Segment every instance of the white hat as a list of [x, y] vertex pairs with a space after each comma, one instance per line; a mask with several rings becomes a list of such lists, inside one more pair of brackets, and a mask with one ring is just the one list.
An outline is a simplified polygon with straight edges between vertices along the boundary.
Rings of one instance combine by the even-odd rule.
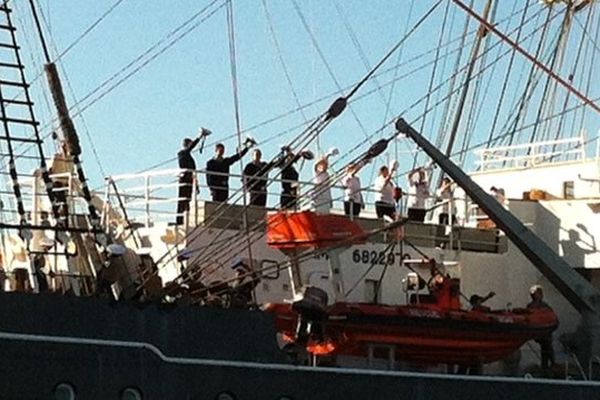
[[50, 248], [54, 246], [55, 244], [54, 240], [51, 239], [47, 237], [43, 237], [40, 241], [40, 243], [39, 243], [41, 246]]
[[539, 290], [543, 290], [542, 286], [537, 284], [535, 284], [531, 286], [529, 290], [530, 294], [532, 295]]
[[150, 255], [152, 249], [148, 247], [143, 247], [135, 250], [136, 254], [140, 256], [143, 256]]

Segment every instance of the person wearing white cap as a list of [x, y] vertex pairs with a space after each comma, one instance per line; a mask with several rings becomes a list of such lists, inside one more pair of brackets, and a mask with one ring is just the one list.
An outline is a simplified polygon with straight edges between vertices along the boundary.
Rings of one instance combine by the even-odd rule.
[[[543, 338], [536, 339], [536, 342], [540, 345], [541, 355], [541, 365], [542, 369], [546, 370], [555, 364], [552, 334]], [[537, 284], [530, 287], [529, 291], [531, 299], [530, 303], [526, 304], [528, 309], [552, 309], [547, 303], [543, 301], [543, 287]]]

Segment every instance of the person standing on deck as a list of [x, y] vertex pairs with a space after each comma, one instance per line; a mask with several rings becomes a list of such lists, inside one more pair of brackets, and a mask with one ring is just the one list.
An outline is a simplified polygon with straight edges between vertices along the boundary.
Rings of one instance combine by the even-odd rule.
[[200, 134], [196, 139], [186, 138], [183, 141], [182, 148], [177, 154], [179, 169], [187, 170], [179, 174], [178, 204], [177, 209], [176, 224], [181, 226], [184, 222], [184, 213], [189, 211], [189, 205], [192, 195], [193, 182], [196, 168], [196, 163], [191, 153], [202, 138], [210, 134], [210, 131], [202, 127]]
[[426, 202], [430, 195], [427, 175], [427, 169], [420, 167], [414, 170], [408, 175], [409, 187], [408, 210], [409, 218], [420, 222], [424, 221], [426, 206]]
[[49, 292], [49, 285], [47, 277], [51, 272], [48, 265], [47, 261], [46, 256], [54, 244], [53, 242], [49, 241], [44, 241], [41, 246], [41, 250], [34, 255], [33, 260], [33, 265], [34, 269], [33, 274], [37, 283], [38, 293]]
[[361, 185], [360, 180], [357, 174], [364, 164], [359, 162], [348, 165], [346, 169], [346, 175], [342, 180], [342, 184], [345, 188], [344, 205], [345, 216], [359, 217], [360, 211], [364, 208], [364, 201], [361, 190]]
[[381, 218], [385, 216], [395, 219], [396, 211], [394, 197], [394, 188], [395, 186], [392, 179], [397, 167], [397, 162], [394, 162], [391, 170], [386, 166], [380, 167], [379, 174], [375, 181], [374, 188], [377, 193], [375, 199], [375, 204], [377, 217]]
[[331, 179], [328, 170], [330, 157], [338, 155], [340, 151], [336, 148], [332, 148], [322, 157], [315, 163], [314, 170], [315, 175], [313, 179], [313, 190], [311, 191], [312, 197], [312, 204], [313, 208], [317, 213], [328, 214], [332, 206], [331, 185]]
[[330, 179], [328, 171], [328, 166], [329, 166], [327, 157], [324, 157], [315, 163], [314, 170], [315, 174], [313, 181], [312, 201], [314, 210], [319, 213], [327, 214], [330, 210], [332, 202], [330, 184]]
[[301, 157], [312, 160], [313, 156], [310, 151], [305, 151], [295, 155], [292, 151], [290, 147], [287, 146], [281, 150], [286, 154], [282, 157], [278, 166], [281, 170], [281, 183], [282, 191], [280, 197], [280, 207], [283, 209], [295, 209], [297, 200], [299, 174], [294, 165]]
[[246, 189], [250, 194], [249, 204], [251, 205], [264, 207], [266, 204], [267, 196], [267, 192], [266, 190], [269, 170], [272, 169], [277, 161], [268, 163], [261, 160], [262, 152], [258, 149], [253, 150], [253, 160], [245, 166], [243, 173], [245, 180]]
[[224, 157], [225, 150], [225, 146], [221, 143], [216, 144], [215, 149], [215, 156], [207, 162], [206, 168], [207, 174], [207, 183], [211, 191], [212, 201], [217, 202], [226, 202], [229, 196], [228, 193], [228, 186], [230, 166], [241, 159], [255, 143], [255, 141], [251, 139], [246, 139], [244, 146], [239, 152], [229, 157]]
[[456, 224], [456, 209], [453, 198], [454, 196], [454, 192], [453, 187], [454, 183], [449, 178], [445, 177], [442, 180], [439, 188], [436, 193], [438, 202], [440, 202], [441, 206], [441, 212], [439, 215], [439, 224], [442, 225]]

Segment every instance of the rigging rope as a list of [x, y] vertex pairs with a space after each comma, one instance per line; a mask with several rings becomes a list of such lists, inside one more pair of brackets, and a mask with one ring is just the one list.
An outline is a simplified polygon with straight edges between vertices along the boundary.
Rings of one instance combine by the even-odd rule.
[[[471, 97], [470, 104], [470, 108], [465, 127], [463, 130], [463, 138], [461, 148], [468, 147], [476, 131], [479, 120], [485, 103], [488, 98], [488, 93], [493, 79], [488, 79], [483, 90], [483, 95], [481, 94], [482, 84], [484, 74], [480, 74], [476, 81], [474, 91]], [[479, 68], [483, 68], [485, 64], [488, 54], [488, 48], [490, 45], [490, 40], [485, 40], [484, 45], [484, 54], [479, 62]], [[490, 21], [495, 21], [498, 8], [499, 2], [494, 2], [490, 17]], [[461, 168], [465, 166], [467, 153], [463, 152], [459, 158], [459, 164]], [[492, 68], [489, 72], [489, 76], [493, 78], [498, 64], [494, 64]], [[511, 14], [516, 10], [516, 4], [514, 3]], [[503, 51], [499, 46], [497, 55]], [[509, 27], [513, 18], [507, 22]], [[479, 102], [481, 98], [481, 104]]]
[[305, 123], [308, 123], [308, 119], [305, 113], [301, 103], [297, 92], [293, 84], [289, 71], [285, 62], [277, 36], [275, 30], [272, 18], [266, 0], [262, 0], [262, 4], [266, 19], [268, 24], [269, 30], [273, 44], [275, 48], [278, 60], [282, 68], [288, 85], [290, 89], [294, 99], [297, 107]]
[[[597, 53], [600, 52], [596, 43], [600, 38], [600, 21], [596, 21], [596, 27], [595, 40], [590, 39], [597, 51], [597, 52], [592, 52], [592, 55], [589, 70], [588, 77], [588, 81], [585, 90], [588, 95], [590, 92], [591, 86], [593, 79], [593, 71], [597, 71], [595, 63], [595, 57]], [[581, 119], [580, 126], [584, 126], [587, 108], [583, 108], [582, 113]], [[586, 34], [585, 30], [583, 34]]]
[[[567, 7], [558, 37], [554, 46], [551, 60], [549, 66], [551, 70], [560, 69], [561, 65], [559, 64], [557, 69], [557, 62], [561, 59], [560, 54], [561, 45], [564, 44], [564, 40], [568, 37], [569, 30], [567, 28], [571, 15], [570, 8]], [[548, 96], [549, 91], [552, 89], [553, 80], [547, 75], [538, 109], [536, 119], [539, 119], [546, 109], [547, 99], [549, 96], [552, 100], [553, 95]], [[534, 142], [537, 137], [537, 133], [540, 126], [535, 126], [532, 130], [530, 138], [530, 142]], [[542, 140], [546, 137], [545, 133], [547, 132], [542, 131]]]
[[[488, 137], [488, 143], [491, 143], [499, 116], [508, 84], [509, 80], [512, 70], [516, 54], [516, 50], [513, 48], [510, 58], [498, 100], [493, 119], [490, 129]], [[516, 41], [520, 43], [520, 38], [522, 33], [522, 29], [527, 13], [529, 9], [529, 2], [527, 2], [522, 15], [521, 20], [519, 24], [519, 28], [517, 32]]]
[[[116, 73], [106, 80], [69, 108], [69, 111], [77, 111], [71, 116], [74, 118], [78, 116], [122, 84], [186, 36], [215, 14], [217, 11], [225, 6], [227, 0], [222, 0], [220, 5], [203, 18], [178, 35], [177, 34], [208, 10], [213, 5], [221, 0], [213, 0], [210, 4], [203, 8], [182, 24], [167, 34], [167, 36], [157, 42]], [[156, 53], [139, 65], [133, 70], [109, 87], [103, 92], [82, 107], [81, 103], [99, 92], [113, 81], [149, 54], [158, 49]], [[48, 132], [42, 139], [47, 139], [53, 132]], [[159, 47], [173, 37], [171, 41], [165, 44], [163, 48], [159, 49]], [[52, 121], [41, 129], [45, 129], [55, 121]], [[24, 148], [32, 146], [23, 144]]]
[[530, 61], [537, 67], [549, 75], [566, 89], [570, 91], [581, 100], [587, 104], [591, 108], [600, 113], [600, 106], [595, 103], [577, 89], [555, 73], [549, 68], [534, 57], [525, 50], [517, 43], [501, 32], [493, 25], [489, 23], [483, 18], [469, 8], [460, 0], [452, 0], [461, 8], [474, 18], [478, 20], [481, 24], [485, 25], [487, 29], [497, 35], [504, 41], [514, 48], [522, 55]]
[[[53, 61], [55, 62], [62, 59], [62, 58], [78, 44], [90, 33], [105, 19], [124, 1], [122, 0], [117, 0], [103, 13], [87, 28], [56, 57]], [[46, 21], [47, 30], [50, 32], [49, 22]], [[42, 15], [44, 14], [42, 11]]]
[[[79, 118], [82, 124], [84, 132], [87, 138], [96, 162], [101, 172], [102, 176], [106, 176], [106, 173], [100, 158], [98, 152], [84, 116], [80, 113]], [[68, 89], [76, 105], [78, 103], [72, 84], [62, 62], [60, 62], [62, 73], [66, 80]], [[40, 14], [47, 31], [50, 35], [51, 42], [54, 52], [58, 51], [53, 35], [50, 32], [47, 18], [40, 7]], [[117, 2], [103, 18], [97, 21], [96, 25], [110, 13], [120, 2]], [[58, 56], [55, 60], [60, 60], [62, 56]], [[66, 54], [66, 51], [62, 52]]]
[[[340, 17], [351, 40], [361, 60], [367, 71], [371, 70], [371, 66], [361, 44], [348, 19], [337, 0], [333, 0], [333, 3], [337, 12]], [[373, 81], [377, 89], [378, 94], [381, 96], [384, 106], [389, 104], [386, 100], [384, 94], [382, 93], [380, 85], [376, 76], [373, 76]]]
[[[236, 47], [235, 46], [235, 32], [233, 10], [232, 0], [228, 0], [226, 9], [229, 50], [231, 72], [231, 79], [233, 92], [233, 96], [235, 119], [236, 129], [239, 149], [243, 148], [242, 147], [241, 120], [240, 111], [237, 74]], [[246, 198], [247, 181], [244, 172], [243, 164], [239, 163], [243, 182], [242, 188], [243, 214], [243, 222], [247, 235], [249, 231]], [[250, 269], [253, 269], [253, 265], [251, 245], [249, 239], [247, 242], [247, 250], [249, 258], [249, 263]]]
[[[574, 81], [575, 74], [579, 65], [584, 46], [585, 35], [582, 34], [573, 66], [568, 76], [569, 81], [572, 82]], [[562, 129], [564, 121], [564, 118], [560, 118], [558, 122], [557, 131], [556, 130], [555, 140], [558, 140], [562, 135]], [[584, 33], [589, 26], [595, 8], [591, 7], [590, 6], [584, 29]], [[570, 92], [566, 92], [563, 104], [561, 108], [563, 110], [567, 108], [570, 98]], [[588, 93], [586, 89], [586, 96]], [[553, 108], [550, 112], [554, 111]], [[573, 19], [575, 16], [573, 14]], [[554, 152], [555, 147], [553, 147]]]
[[[346, 97], [339, 98], [330, 106], [329, 110], [325, 113], [309, 127], [306, 138], [309, 142], [315, 139], [321, 131], [327, 127], [331, 121], [341, 113], [346, 106], [347, 102], [367, 80], [370, 77], [380, 68], [384, 61], [392, 55], [394, 51], [390, 51], [367, 75], [367, 79], [363, 78]], [[425, 17], [430, 15], [432, 11], [442, 2], [439, 0], [432, 8], [413, 28], [408, 35], [410, 36], [425, 19]], [[202, 234], [207, 229], [200, 229], [199, 231], [195, 231], [192, 238], [188, 237], [186, 239], [192, 240]], [[408, 37], [404, 37], [399, 43], [403, 43]], [[161, 260], [169, 254], [165, 254], [159, 259]], [[393, 49], [397, 49], [400, 45], [396, 45]], [[267, 182], [268, 186], [272, 181], [272, 179]], [[298, 138], [291, 142], [294, 143]], [[223, 206], [224, 205], [220, 205], [219, 208]]]
[[[535, 78], [535, 74], [537, 71], [534, 64], [530, 66], [530, 67], [528, 76], [524, 91], [519, 103], [517, 112], [511, 129], [516, 129], [519, 124], [525, 119], [526, 115], [529, 98], [533, 95], [536, 86], [540, 78]], [[546, 35], [550, 26], [550, 21], [552, 18], [552, 7], [548, 7], [548, 11], [543, 29], [535, 53], [536, 58], [540, 57], [543, 50], [544, 44], [546, 39]], [[512, 144], [514, 139], [513, 137], [509, 136], [508, 146]], [[516, 51], [516, 47], [512, 49]]]
[[[323, 53], [312, 31], [309, 26], [307, 21], [298, 4], [296, 0], [292, 0], [295, 9], [305, 29], [309, 35], [312, 44], [326, 68], [328, 72], [335, 84], [337, 88], [341, 91], [342, 87], [340, 83], [336, 77], [331, 66], [328, 62]], [[365, 137], [368, 138], [365, 127], [364, 126], [352, 107], [349, 107], [354, 119]], [[346, 101], [350, 96], [351, 98], [352, 93], [346, 97]]]
[[[79, 103], [82, 103], [90, 99], [88, 103], [82, 106], [78, 112], [73, 114], [76, 116], [82, 113], [121, 85], [177, 43], [188, 35], [213, 16], [222, 8], [226, 6], [227, 0], [222, 1], [220, 5], [209, 11], [210, 7], [220, 0], [213, 0], [210, 4], [206, 6], [169, 34], [132, 61], [82, 98]], [[173, 36], [173, 39], [144, 61], [141, 60]], [[118, 77], [139, 62], [141, 63], [121, 78], [117, 80]], [[184, 30], [183, 29], [204, 14], [206, 15], [188, 28]], [[99, 94], [103, 88], [108, 86], [108, 88]], [[95, 94], [97, 96], [92, 98]], [[181, 33], [177, 34], [180, 30]]]

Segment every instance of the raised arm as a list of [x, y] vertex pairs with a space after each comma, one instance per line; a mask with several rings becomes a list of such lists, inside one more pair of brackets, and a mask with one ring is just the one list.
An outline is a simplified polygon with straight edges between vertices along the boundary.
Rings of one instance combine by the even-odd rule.
[[246, 146], [240, 151], [232, 156], [224, 158], [223, 161], [225, 164], [229, 165], [229, 166], [238, 161], [248, 152], [249, 148], [249, 147]]
[[190, 142], [183, 150], [185, 151], [190, 152], [196, 147], [200, 140], [201, 140], [202, 136], [200, 136]]

